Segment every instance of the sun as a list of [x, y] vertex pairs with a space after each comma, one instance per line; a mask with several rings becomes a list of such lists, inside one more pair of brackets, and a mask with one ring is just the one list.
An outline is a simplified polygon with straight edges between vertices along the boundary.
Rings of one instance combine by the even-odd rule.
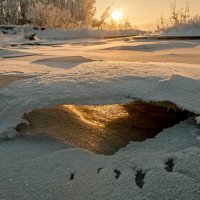
[[112, 17], [115, 21], [119, 21], [121, 19], [122, 15], [122, 11], [120, 10], [114, 10], [111, 15]]

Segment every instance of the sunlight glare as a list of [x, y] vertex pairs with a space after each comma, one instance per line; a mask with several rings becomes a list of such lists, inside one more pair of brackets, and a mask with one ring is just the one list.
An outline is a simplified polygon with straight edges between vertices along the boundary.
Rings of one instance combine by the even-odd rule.
[[112, 13], [112, 17], [115, 21], [119, 21], [121, 19], [122, 15], [122, 14], [121, 10], [114, 10]]

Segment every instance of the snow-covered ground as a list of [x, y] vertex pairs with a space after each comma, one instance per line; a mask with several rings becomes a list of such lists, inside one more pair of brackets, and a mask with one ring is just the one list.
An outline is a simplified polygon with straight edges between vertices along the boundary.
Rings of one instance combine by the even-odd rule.
[[[139, 35], [144, 33], [144, 31], [136, 30], [123, 30], [111, 31], [101, 30], [79, 29], [72, 30], [52, 29], [47, 29], [41, 30], [41, 28], [39, 27], [35, 28], [35, 30], [33, 26], [16, 26], [15, 25], [13, 29], [7, 31], [2, 27], [4, 26], [0, 26], [0, 47], [3, 44], [10, 44], [8, 43], [14, 44], [27, 43], [32, 44], [36, 43], [45, 44], [48, 40], [48, 43], [54, 43], [56, 39], [57, 40], [61, 41], [65, 40], [76, 39], [92, 39], [90, 38], [97, 39], [110, 38], [121, 37], [134, 36]], [[32, 34], [36, 34], [37, 36], [37, 40], [35, 41], [27, 41], [26, 37], [31, 35]], [[1, 33], [1, 31], [5, 32], [6, 31], [8, 33], [6, 34]]]
[[[21, 122], [21, 118], [24, 113], [34, 109], [49, 107], [60, 104], [92, 104], [90, 105], [121, 103], [129, 102], [136, 98], [147, 100], [167, 100], [176, 104], [181, 108], [200, 114], [200, 82], [199, 41], [181, 41], [173, 42], [165, 41], [157, 42], [114, 40], [96, 40], [72, 40], [66, 44], [60, 44], [56, 46], [24, 47], [16, 47], [0, 50], [0, 55], [32, 54], [33, 56], [0, 60], [0, 75], [18, 76], [22, 79], [0, 89], [0, 133], [2, 138], [15, 136], [14, 127]], [[142, 200], [175, 200], [198, 200], [200, 196], [200, 128], [195, 119], [191, 118], [175, 126], [165, 130], [155, 138], [142, 142], [131, 142], [127, 147], [122, 149], [113, 156], [100, 156], [82, 149], [73, 148], [53, 139], [39, 136], [6, 140], [2, 140], [0, 144], [0, 199], [4, 200], [21, 199], [50, 199], [91, 200], [96, 199], [101, 200], [127, 200], [131, 199]], [[165, 163], [170, 160], [174, 163], [173, 172], [167, 172]], [[55, 65], [50, 64], [53, 57]], [[143, 188], [138, 187], [143, 182]]]

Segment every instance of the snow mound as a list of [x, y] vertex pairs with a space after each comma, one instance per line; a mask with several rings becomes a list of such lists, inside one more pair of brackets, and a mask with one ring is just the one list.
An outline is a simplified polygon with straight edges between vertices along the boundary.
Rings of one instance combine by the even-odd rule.
[[[191, 111], [198, 113], [197, 108], [200, 102], [199, 100], [198, 93], [200, 90], [199, 86], [200, 84], [200, 80], [193, 79], [192, 77], [189, 77], [175, 74], [170, 77], [170, 79], [160, 81], [160, 84], [155, 88], [151, 91], [149, 93], [154, 96], [155, 100], [156, 99], [162, 100], [164, 96], [166, 99], [171, 99], [172, 102], [176, 104], [181, 108], [185, 108], [190, 110]], [[192, 106], [190, 107], [188, 104], [187, 108], [185, 107], [188, 103], [189, 101]]]

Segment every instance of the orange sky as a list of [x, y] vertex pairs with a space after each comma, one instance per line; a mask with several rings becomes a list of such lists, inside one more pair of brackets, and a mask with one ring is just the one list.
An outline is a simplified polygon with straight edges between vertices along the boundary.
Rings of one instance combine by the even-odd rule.
[[[122, 10], [125, 18], [128, 18], [131, 23], [136, 25], [140, 24], [144, 24], [155, 23], [158, 18], [162, 15], [166, 16], [165, 17], [169, 16], [170, 12], [170, 3], [174, 1], [170, 0], [96, 0], [97, 6], [97, 11], [98, 9], [97, 15], [98, 15], [109, 5], [114, 5]], [[200, 0], [188, 0], [188, 1], [190, 5], [192, 15], [193, 14], [200, 14]], [[183, 6], [186, 4], [187, 0], [176, 0], [178, 8], [179, 7]]]

